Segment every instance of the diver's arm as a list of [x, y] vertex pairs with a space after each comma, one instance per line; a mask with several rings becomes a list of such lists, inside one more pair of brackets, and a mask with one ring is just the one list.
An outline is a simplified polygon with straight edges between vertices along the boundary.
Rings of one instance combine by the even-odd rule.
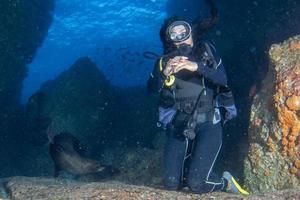
[[175, 74], [180, 71], [184, 69], [188, 70], [192, 72], [196, 72], [196, 71], [201, 75], [210, 80], [216, 85], [225, 86], [227, 85], [227, 78], [224, 67], [222, 64], [221, 58], [220, 60], [219, 58], [219, 62], [214, 62], [215, 64], [212, 63], [210, 64], [203, 63], [202, 61], [198, 62], [191, 61], [186, 57], [181, 57], [181, 58], [170, 73], [170, 74], [167, 75]]
[[198, 66], [197, 71], [206, 78], [210, 80], [214, 83], [218, 85], [225, 86], [227, 85], [227, 78], [226, 74], [225, 69], [222, 63], [222, 62], [221, 58], [218, 63], [218, 67], [216, 68], [210, 67], [200, 62], [196, 64], [198, 64]]
[[148, 92], [152, 94], [159, 93], [159, 89], [160, 90], [163, 83], [163, 79], [159, 68], [159, 61], [157, 61], [149, 78], [147, 82], [147, 88]]
[[226, 86], [227, 84], [227, 77], [225, 69], [221, 59], [216, 53], [215, 47], [212, 45], [210, 44], [206, 46], [208, 46], [208, 50], [211, 57], [211, 61], [210, 64], [205, 64], [201, 62], [196, 63], [198, 64], [198, 66], [197, 71], [206, 78], [211, 80], [214, 83], [221, 86]]

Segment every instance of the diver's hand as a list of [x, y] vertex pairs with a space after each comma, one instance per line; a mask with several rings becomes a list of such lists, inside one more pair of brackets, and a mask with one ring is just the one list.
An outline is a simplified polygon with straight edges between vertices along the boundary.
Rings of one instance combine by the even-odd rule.
[[168, 61], [166, 66], [163, 72], [163, 73], [165, 76], [169, 76], [175, 73], [176, 73], [175, 70], [176, 66], [177, 66], [182, 62], [187, 60], [189, 58], [182, 56], [176, 56], [172, 59], [171, 59]]
[[193, 72], [197, 71], [198, 67], [198, 64], [196, 62], [190, 61], [186, 59], [187, 60], [182, 60], [174, 67], [173, 72], [174, 73], [176, 73], [184, 69], [188, 70], [192, 72]]
[[166, 77], [170, 76], [173, 72], [173, 66], [168, 62], [164, 70], [163, 69], [163, 73]]

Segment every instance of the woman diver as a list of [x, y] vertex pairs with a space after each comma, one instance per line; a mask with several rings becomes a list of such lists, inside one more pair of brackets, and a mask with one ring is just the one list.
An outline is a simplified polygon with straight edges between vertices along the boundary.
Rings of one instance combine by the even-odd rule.
[[199, 193], [204, 193], [216, 191], [227, 191], [246, 195], [250, 194], [240, 186], [229, 172], [225, 171], [222, 177], [218, 178], [214, 177], [213, 170], [214, 165], [222, 145], [222, 128], [221, 117], [219, 107], [224, 107], [226, 110], [226, 121], [236, 116], [236, 111], [232, 94], [227, 85], [227, 76], [221, 59], [217, 56], [215, 48], [211, 43], [199, 40], [195, 40], [205, 29], [211, 26], [215, 23], [217, 17], [217, 13], [214, 6], [212, 10], [213, 18], [193, 28], [188, 22], [175, 17], [166, 20], [161, 29], [160, 34], [164, 49], [164, 55], [158, 60], [148, 81], [148, 90], [153, 93], [159, 93], [159, 119], [160, 123], [167, 133], [167, 139], [164, 156], [164, 184], [167, 189], [176, 190], [187, 186], [191, 191]]

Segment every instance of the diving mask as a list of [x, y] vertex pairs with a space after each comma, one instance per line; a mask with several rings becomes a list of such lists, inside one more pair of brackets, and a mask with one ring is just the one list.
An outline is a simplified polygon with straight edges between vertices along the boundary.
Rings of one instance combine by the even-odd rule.
[[191, 27], [187, 22], [183, 21], [176, 21], [169, 25], [169, 26], [167, 30], [168, 37], [174, 42], [181, 42], [186, 40], [190, 37], [191, 33]]

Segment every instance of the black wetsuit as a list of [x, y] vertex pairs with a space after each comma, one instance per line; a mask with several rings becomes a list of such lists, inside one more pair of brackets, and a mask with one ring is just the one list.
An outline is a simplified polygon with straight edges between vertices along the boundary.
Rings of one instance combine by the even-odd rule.
[[[227, 77], [221, 60], [216, 54], [214, 47], [205, 43], [201, 43], [193, 48], [191, 52], [186, 55], [190, 60], [198, 63], [198, 70], [194, 72], [183, 70], [174, 75], [175, 77], [183, 81], [177, 83], [171, 88], [164, 85], [165, 78], [162, 74], [162, 70], [160, 64], [164, 64], [172, 57], [180, 55], [180, 53], [176, 53], [164, 56], [165, 62], [157, 62], [148, 81], [148, 90], [152, 93], [160, 93], [160, 106], [165, 108], [170, 107], [176, 107], [177, 113], [167, 127], [167, 133], [168, 139], [165, 147], [164, 162], [164, 181], [166, 188], [176, 190], [183, 186], [182, 182], [186, 182], [187, 186], [192, 190], [199, 193], [204, 193], [224, 189], [224, 181], [222, 178], [216, 179], [212, 178], [212, 171], [217, 157], [220, 151], [222, 143], [222, 127], [220, 122], [213, 123], [212, 118], [197, 123], [195, 130], [196, 134], [196, 138], [192, 141], [184, 137], [182, 133], [184, 128], [182, 122], [185, 117], [181, 116], [188, 116], [189, 111], [185, 112], [185, 107], [181, 109], [182, 102], [185, 102], [184, 98], [178, 105], [178, 98], [173, 97], [180, 93], [187, 94], [192, 87], [186, 85], [192, 83], [200, 88], [204, 88], [204, 92], [194, 91], [196, 95], [188, 94], [191, 98], [186, 98], [188, 102], [192, 99], [192, 105], [195, 106], [195, 101], [199, 95], [206, 96], [209, 101], [214, 100], [217, 87], [227, 85]], [[209, 113], [215, 113], [215, 108], [213, 102], [209, 102], [204, 110], [200, 105], [200, 113], [204, 113], [210, 116]], [[175, 102], [169, 101], [164, 99], [169, 92]], [[188, 154], [189, 143], [193, 142], [192, 148]], [[184, 167], [184, 163], [189, 158], [189, 164]], [[186, 181], [182, 181], [185, 175]], [[180, 84], [184, 86], [180, 89]], [[205, 60], [204, 57], [210, 58]], [[186, 173], [184, 173], [186, 167]]]

